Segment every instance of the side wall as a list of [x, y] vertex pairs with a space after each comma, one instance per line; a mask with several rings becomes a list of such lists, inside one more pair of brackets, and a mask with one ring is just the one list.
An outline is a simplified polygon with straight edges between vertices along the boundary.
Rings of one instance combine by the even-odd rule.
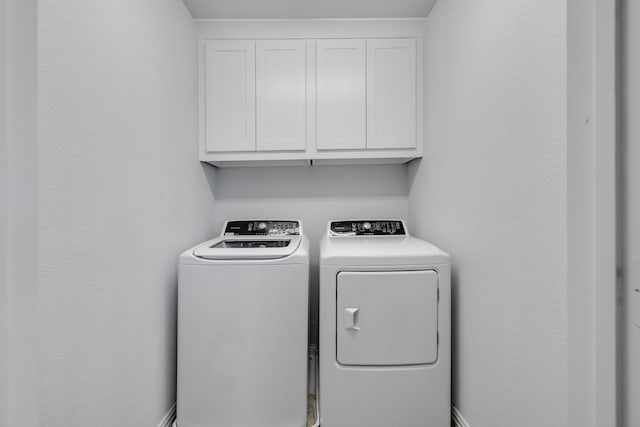
[[624, 17], [623, 31], [623, 91], [623, 126], [624, 178], [626, 183], [623, 196], [626, 202], [624, 230], [625, 246], [625, 288], [626, 316], [624, 326], [626, 345], [622, 378], [626, 381], [624, 398], [625, 416], [625, 426], [631, 427], [640, 425], [640, 168], [640, 124], [638, 120], [640, 113], [640, 3], [633, 0], [625, 0], [622, 16]]
[[155, 426], [175, 401], [176, 266], [179, 253], [210, 235], [213, 229], [213, 168], [197, 161], [197, 37], [192, 19], [181, 0], [89, 0], [40, 0], [39, 5], [39, 102], [40, 141], [39, 160], [40, 201], [38, 254], [40, 258], [39, 295], [41, 426]]
[[8, 328], [7, 303], [8, 273], [7, 255], [8, 247], [7, 243], [8, 223], [8, 202], [7, 187], [8, 173], [6, 118], [7, 110], [6, 94], [7, 84], [6, 70], [7, 66], [7, 11], [6, 0], [0, 0], [0, 426], [4, 427], [7, 423], [8, 391], [7, 385], [8, 381], [8, 343], [7, 338]]
[[7, 244], [8, 222], [7, 218], [8, 212], [7, 182], [8, 178], [7, 169], [8, 165], [7, 150], [6, 113], [7, 113], [6, 90], [7, 81], [6, 77], [7, 57], [6, 47], [7, 43], [7, 29], [6, 0], [0, 0], [0, 427], [4, 427], [7, 423], [8, 393], [7, 385], [8, 381], [8, 363], [7, 358], [8, 348], [7, 335], [8, 331], [7, 300], [8, 275], [7, 270]]
[[2, 376], [2, 397], [0, 426], [17, 426], [34, 427], [38, 425], [38, 415], [37, 320], [36, 310], [37, 300], [37, 180], [38, 176], [37, 89], [37, 0], [4, 0], [1, 5], [5, 13], [1, 19], [0, 29], [3, 33], [3, 73], [2, 85], [4, 93], [0, 98], [3, 103], [2, 147], [0, 179], [0, 209], [4, 210], [0, 217], [0, 241], [3, 247], [0, 251], [2, 276], [0, 287], [2, 305], [0, 309], [5, 335], [0, 347], [3, 354], [0, 358], [0, 372]]
[[310, 239], [311, 277], [310, 304], [311, 327], [310, 339], [313, 344], [318, 342], [318, 243], [325, 233], [328, 221], [338, 219], [369, 218], [394, 218], [407, 219], [408, 210], [406, 165], [314, 166], [305, 167], [267, 167], [222, 169], [218, 170], [216, 185], [216, 234], [221, 228], [224, 220], [238, 218], [294, 218], [302, 221], [305, 233]]
[[562, 427], [567, 426], [567, 316], [566, 131], [566, 3], [555, 1], [475, 1], [450, 0], [438, 2], [430, 14], [425, 35], [425, 157], [409, 166], [409, 217], [415, 234], [451, 252], [453, 273], [453, 400], [472, 426], [516, 425]]
[[615, 48], [616, 24], [615, 15], [617, 0], [567, 0], [567, 100], [567, 160], [568, 266], [568, 337], [569, 425], [583, 427], [618, 426], [617, 365], [617, 330], [616, 199], [616, 72]]

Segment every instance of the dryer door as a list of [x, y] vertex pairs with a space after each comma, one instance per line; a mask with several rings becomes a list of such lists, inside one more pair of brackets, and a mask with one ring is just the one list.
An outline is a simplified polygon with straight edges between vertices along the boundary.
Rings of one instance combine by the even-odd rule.
[[389, 271], [387, 272], [340, 272], [337, 277], [336, 329], [337, 333], [337, 361], [344, 365], [409, 365], [434, 363], [437, 359], [438, 351], [438, 280], [436, 271]]

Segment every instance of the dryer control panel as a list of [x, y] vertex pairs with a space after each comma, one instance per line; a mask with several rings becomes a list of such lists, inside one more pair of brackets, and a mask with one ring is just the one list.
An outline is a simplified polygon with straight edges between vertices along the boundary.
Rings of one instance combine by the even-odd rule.
[[297, 235], [301, 235], [300, 221], [282, 220], [243, 220], [241, 221], [228, 221], [225, 226], [224, 233], [225, 236], [274, 236]]
[[401, 220], [349, 220], [345, 221], [332, 221], [330, 224], [329, 235], [334, 236], [387, 236], [392, 235], [401, 236], [407, 234], [405, 229], [404, 224]]

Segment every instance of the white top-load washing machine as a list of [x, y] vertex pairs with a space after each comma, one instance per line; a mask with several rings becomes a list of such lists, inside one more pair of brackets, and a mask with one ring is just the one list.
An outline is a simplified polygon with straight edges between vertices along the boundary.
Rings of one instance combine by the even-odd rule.
[[450, 262], [447, 254], [433, 245], [408, 235], [404, 223], [399, 220], [352, 220], [331, 222], [320, 246], [320, 416], [322, 427], [448, 427], [450, 423]]
[[309, 275], [309, 245], [299, 221], [240, 220], [226, 222], [222, 233], [219, 237], [196, 246], [181, 255], [179, 261], [178, 308], [177, 427], [301, 427], [306, 424], [307, 398], [308, 303]]

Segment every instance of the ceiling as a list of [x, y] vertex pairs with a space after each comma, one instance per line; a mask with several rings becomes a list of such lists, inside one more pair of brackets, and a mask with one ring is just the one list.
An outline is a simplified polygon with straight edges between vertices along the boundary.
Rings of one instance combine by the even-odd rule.
[[413, 18], [426, 17], [437, 0], [183, 0], [195, 19], [310, 19], [333, 18]]

